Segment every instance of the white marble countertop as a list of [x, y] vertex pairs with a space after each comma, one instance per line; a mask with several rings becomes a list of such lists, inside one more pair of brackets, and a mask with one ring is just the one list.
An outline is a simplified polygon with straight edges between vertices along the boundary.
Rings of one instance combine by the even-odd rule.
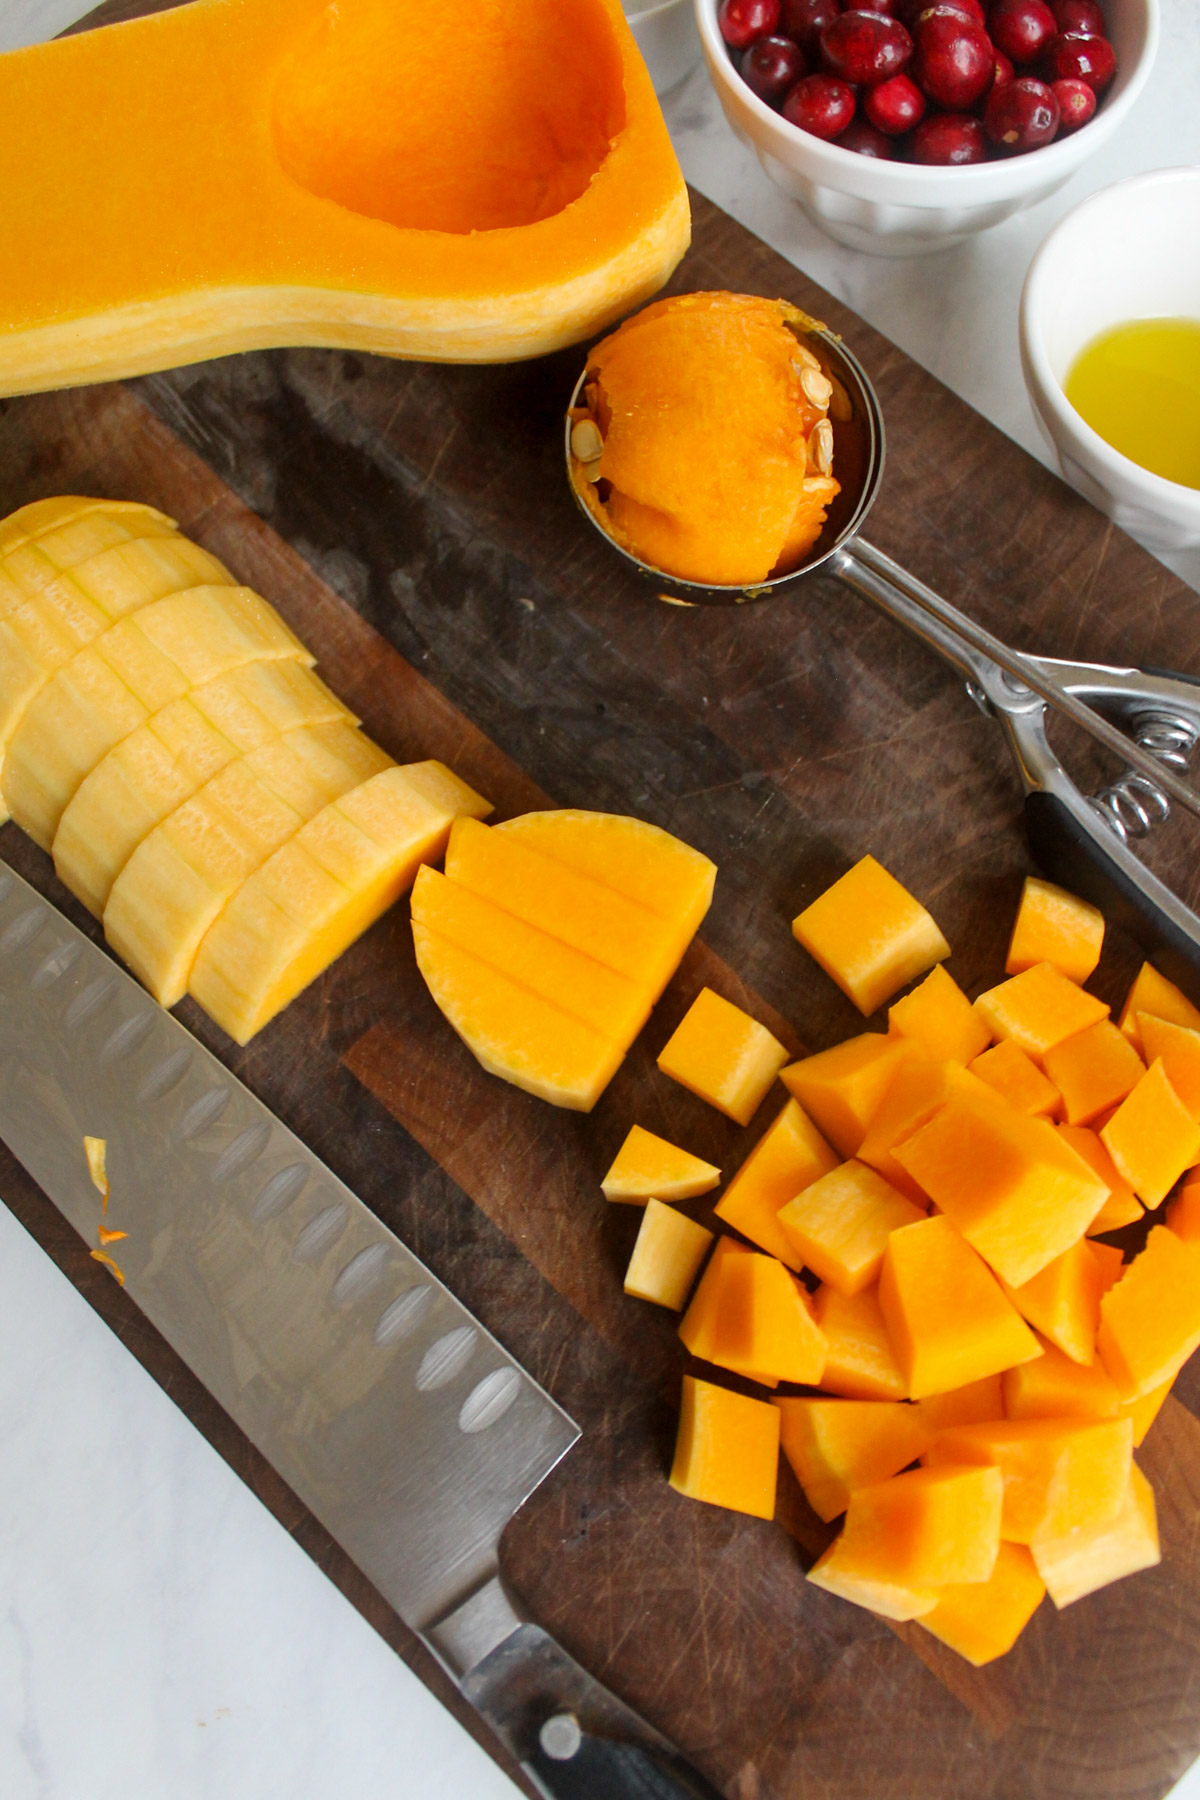
[[[0, 1794], [7, 1800], [335, 1800], [501, 1800], [516, 1790], [365, 1623], [148, 1376], [4, 1208], [0, 1205]], [[1200, 160], [1200, 9], [1195, 0], [1161, 0], [1164, 30], [1158, 66], [1136, 112], [1120, 135], [1055, 198], [963, 246], [937, 256], [900, 261], [865, 258], [834, 245], [764, 178], [752, 156], [732, 138], [699, 66], [664, 105], [688, 180], [852, 307], [1034, 454], [1049, 462], [1024, 393], [1017, 355], [1017, 299], [1031, 253], [1057, 218], [1090, 191], [1132, 172]], [[87, 9], [81, 0], [0, 0], [0, 50], [51, 35]], [[1200, 552], [1171, 564], [1200, 590]], [[1175, 1790], [1179, 1800], [1200, 1800], [1200, 1766]]]

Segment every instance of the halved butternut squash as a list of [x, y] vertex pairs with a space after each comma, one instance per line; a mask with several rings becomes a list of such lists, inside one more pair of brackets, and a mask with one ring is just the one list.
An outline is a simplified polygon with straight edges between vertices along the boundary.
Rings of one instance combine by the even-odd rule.
[[688, 246], [687, 194], [648, 75], [615, 0], [476, 0], [469, 18], [402, 0], [197, 0], [197, 4], [12, 53], [0, 59], [0, 200], [5, 220], [5, 285], [0, 307], [0, 393], [26, 392], [134, 374], [235, 351], [288, 343], [345, 346], [431, 360], [496, 361], [534, 356], [587, 338], [660, 288]]

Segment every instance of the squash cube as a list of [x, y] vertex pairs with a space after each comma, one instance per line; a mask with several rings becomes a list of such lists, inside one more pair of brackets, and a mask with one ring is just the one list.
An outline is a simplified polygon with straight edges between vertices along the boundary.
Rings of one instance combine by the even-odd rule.
[[1115, 1385], [1099, 1361], [1084, 1365], [1072, 1360], [1052, 1344], [1046, 1343], [1042, 1357], [1005, 1372], [1002, 1378], [1005, 1415], [1010, 1419], [1101, 1419], [1119, 1416], [1122, 1402]]
[[1184, 1185], [1169, 1205], [1165, 1217], [1165, 1224], [1185, 1243], [1200, 1243], [1200, 1182], [1192, 1182]]
[[917, 1588], [876, 1572], [873, 1561], [866, 1567], [853, 1546], [847, 1548], [844, 1531], [826, 1550], [809, 1571], [807, 1578], [810, 1583], [889, 1620], [904, 1622], [930, 1613], [937, 1604], [939, 1590], [933, 1586]]
[[807, 1385], [820, 1383], [826, 1357], [826, 1343], [796, 1280], [776, 1259], [755, 1252], [729, 1258], [722, 1263], [719, 1298], [709, 1360], [729, 1371], [774, 1384], [780, 1380]]
[[875, 1168], [893, 1186], [918, 1205], [927, 1206], [930, 1198], [897, 1159], [894, 1150], [924, 1125], [945, 1102], [951, 1092], [954, 1064], [930, 1062], [921, 1056], [902, 1064], [871, 1122], [857, 1153], [859, 1160]]
[[1060, 1609], [1114, 1581], [1158, 1564], [1161, 1559], [1155, 1502], [1151, 1486], [1136, 1465], [1131, 1465], [1127, 1488], [1117, 1515], [1105, 1523], [1079, 1528], [1059, 1538], [1040, 1541], [1031, 1548], [1035, 1563], [1055, 1606]]
[[1140, 1033], [1139, 1014], [1143, 1013], [1200, 1032], [1200, 1012], [1176, 985], [1163, 976], [1149, 963], [1144, 963], [1133, 983], [1121, 1012], [1118, 1026], [1140, 1053], [1143, 1049]]
[[690, 1376], [684, 1376], [680, 1423], [669, 1485], [686, 1496], [769, 1520], [774, 1516], [781, 1416], [771, 1404], [747, 1397]]
[[1115, 1167], [1108, 1152], [1094, 1129], [1060, 1124], [1059, 1134], [1093, 1170], [1109, 1189], [1108, 1197], [1088, 1227], [1086, 1235], [1090, 1238], [1105, 1232], [1115, 1231], [1144, 1217], [1144, 1209], [1128, 1183]]
[[998, 1275], [1015, 1287], [1023, 1284], [1083, 1235], [1108, 1196], [1108, 1188], [1047, 1121], [1023, 1115], [982, 1083], [969, 1087], [961, 1080], [944, 1106], [895, 1152], [897, 1158]]
[[1160, 1205], [1182, 1173], [1200, 1157], [1200, 1126], [1187, 1110], [1168, 1079], [1162, 1059], [1153, 1063], [1099, 1134], [1116, 1167], [1146, 1207], [1152, 1209]]
[[852, 1554], [861, 1570], [918, 1590], [948, 1583], [986, 1581], [994, 1569], [1000, 1545], [1004, 1484], [1001, 1472], [992, 1466], [942, 1466], [917, 1469], [851, 1493], [842, 1537], [847, 1555]]
[[997, 1467], [1003, 1475], [1003, 1536], [1013, 1542], [1036, 1543], [1082, 1527], [1110, 1522], [1117, 1514], [1126, 1492], [1132, 1453], [1132, 1424], [1126, 1417], [1093, 1420], [1067, 1419], [1032, 1419], [955, 1427], [940, 1432], [923, 1458], [929, 1467], [982, 1463]]
[[741, 1125], [748, 1125], [789, 1054], [767, 1028], [706, 986], [699, 994], [656, 1060], [660, 1070]]
[[1125, 1400], [1137, 1400], [1172, 1379], [1200, 1343], [1200, 1247], [1185, 1243], [1165, 1226], [1152, 1227], [1144, 1248], [1125, 1271], [1120, 1281], [1103, 1297], [1096, 1349]]
[[1088, 1246], [1099, 1268], [1101, 1277], [1101, 1293], [1106, 1293], [1122, 1277], [1124, 1270], [1124, 1253], [1119, 1247], [1091, 1239]]
[[826, 1138], [847, 1158], [855, 1156], [869, 1125], [900, 1068], [914, 1052], [908, 1040], [868, 1032], [784, 1068], [780, 1077], [787, 1089], [798, 1100]]
[[1005, 1377], [997, 1373], [944, 1392], [924, 1397], [918, 1402], [924, 1421], [934, 1433], [951, 1426], [960, 1424], [993, 1422], [1003, 1419], [1005, 1415], [1002, 1384]]
[[948, 956], [951, 948], [929, 913], [873, 857], [865, 856], [792, 921], [793, 935], [867, 1017], [908, 982]]
[[1110, 1020], [1101, 1020], [1044, 1053], [1044, 1070], [1063, 1098], [1066, 1121], [1072, 1125], [1087, 1125], [1101, 1113], [1123, 1100], [1145, 1073], [1145, 1066], [1130, 1042]]
[[1138, 1399], [1125, 1402], [1121, 1409], [1122, 1414], [1130, 1418], [1133, 1426], [1133, 1444], [1135, 1449], [1140, 1446], [1159, 1413], [1173, 1385], [1173, 1380], [1169, 1380]]
[[1161, 1060], [1167, 1077], [1182, 1103], [1193, 1118], [1200, 1120], [1200, 1032], [1145, 1014], [1138, 1014], [1139, 1031], [1147, 1062]]
[[820, 1286], [814, 1298], [815, 1319], [827, 1341], [827, 1355], [820, 1385], [826, 1392], [854, 1399], [900, 1400], [907, 1397], [909, 1387], [896, 1359], [878, 1301], [878, 1288], [867, 1288], [850, 1297], [829, 1286]]
[[814, 1511], [827, 1522], [844, 1512], [854, 1490], [884, 1481], [917, 1460], [933, 1439], [917, 1407], [890, 1401], [828, 1400], [786, 1396], [773, 1401], [782, 1414], [781, 1448]]
[[1015, 975], [1046, 962], [1072, 981], [1081, 984], [1093, 973], [1100, 959], [1106, 926], [1099, 910], [1084, 900], [1040, 878], [1026, 877], [1005, 964], [1007, 974]]
[[1046, 961], [992, 988], [977, 998], [974, 1005], [997, 1039], [1010, 1039], [1033, 1058], [1040, 1058], [1051, 1048], [1109, 1015], [1109, 1006], [1076, 985]]
[[647, 1203], [624, 1280], [624, 1293], [677, 1311], [681, 1310], [714, 1235], [701, 1225], [653, 1198]]
[[1101, 1296], [1105, 1290], [1104, 1274], [1090, 1244], [1083, 1237], [1019, 1288], [1005, 1284], [1006, 1295], [1025, 1319], [1076, 1364], [1089, 1366], [1095, 1361], [1095, 1336], [1099, 1325]]
[[923, 1218], [923, 1212], [897, 1192], [874, 1169], [851, 1160], [813, 1182], [784, 1206], [776, 1217], [803, 1262], [825, 1282], [849, 1296], [877, 1282], [890, 1232]]
[[893, 1231], [889, 1239], [879, 1286], [879, 1300], [890, 1339], [914, 1400], [960, 1387], [1040, 1355], [1039, 1343], [1005, 1296], [989, 1269], [944, 1216], [935, 1216]]
[[611, 1201], [639, 1203], [651, 1197], [667, 1202], [695, 1197], [710, 1191], [721, 1181], [719, 1169], [635, 1124], [630, 1129], [601, 1184], [605, 1196]]
[[942, 964], [938, 964], [915, 989], [888, 1009], [889, 1036], [898, 1036], [914, 1042], [926, 1056], [936, 1062], [947, 1060], [967, 1064], [983, 1052], [992, 1038], [990, 1031], [965, 994]]
[[1029, 1550], [1025, 1546], [1002, 1541], [993, 1573], [986, 1582], [948, 1585], [939, 1589], [937, 1606], [919, 1619], [922, 1627], [978, 1668], [1008, 1652], [1041, 1603], [1047, 1589]]
[[1019, 1112], [1032, 1116], [1055, 1117], [1062, 1111], [1062, 1097], [1057, 1087], [1015, 1042], [1006, 1039], [974, 1059], [969, 1066], [972, 1073], [998, 1093]]
[[701, 1360], [712, 1361], [722, 1306], [725, 1276], [725, 1265], [729, 1259], [753, 1254], [749, 1247], [728, 1236], [719, 1236], [711, 1256], [679, 1327], [679, 1335], [687, 1350]]
[[795, 1100], [789, 1100], [737, 1171], [715, 1209], [717, 1217], [798, 1272], [802, 1264], [776, 1217], [782, 1206], [807, 1185], [836, 1166], [839, 1159]]

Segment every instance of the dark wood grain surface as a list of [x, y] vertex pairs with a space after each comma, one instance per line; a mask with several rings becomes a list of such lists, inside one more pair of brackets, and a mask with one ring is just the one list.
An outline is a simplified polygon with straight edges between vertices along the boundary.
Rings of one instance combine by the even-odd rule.
[[[1200, 1442], [1187, 1373], [1141, 1453], [1159, 1495], [1164, 1565], [1056, 1615], [1047, 1602], [1010, 1657], [977, 1673], [912, 1626], [894, 1629], [804, 1583], [804, 1566], [828, 1536], [786, 1476], [776, 1525], [683, 1501], [666, 1486], [682, 1360], [672, 1316], [621, 1295], [636, 1209], [605, 1206], [597, 1182], [633, 1118], [732, 1169], [777, 1102], [743, 1133], [657, 1073], [653, 1058], [702, 981], [747, 1004], [794, 1048], [822, 1046], [861, 1028], [861, 1019], [794, 946], [788, 923], [798, 908], [869, 848], [931, 907], [955, 947], [951, 969], [970, 993], [996, 981], [1027, 855], [1020, 829], [1020, 792], [1000, 735], [931, 656], [831, 580], [813, 579], [795, 598], [730, 613], [665, 608], [646, 596], [575, 513], [561, 467], [561, 416], [579, 353], [498, 369], [396, 364], [353, 354], [297, 351], [246, 356], [122, 385], [0, 403], [0, 510], [63, 490], [142, 499], [160, 506], [276, 604], [317, 653], [322, 673], [397, 757], [442, 756], [509, 814], [549, 801], [636, 813], [679, 833], [721, 866], [712, 914], [652, 1021], [591, 1117], [559, 1112], [482, 1074], [437, 1014], [415, 970], [403, 904], [241, 1053], [186, 1002], [184, 1020], [418, 1252], [583, 1425], [582, 1442], [508, 1530], [504, 1569], [536, 1619], [685, 1748], [736, 1800], [1135, 1800], [1157, 1800], [1200, 1749]], [[888, 472], [870, 538], [1011, 641], [1049, 653], [1200, 669], [1200, 606], [1195, 595], [929, 376], [724, 215], [697, 199], [695, 246], [673, 285], [783, 294], [843, 331], [880, 390], [891, 436]], [[128, 1345], [393, 1645], [462, 1713], [427, 1656], [75, 1240], [48, 1202], [0, 1150], [0, 1192]], [[88, 927], [42, 855], [7, 825], [0, 853]], [[1133, 945], [1113, 937], [1097, 981], [1115, 1000], [1137, 964]], [[1186, 881], [1196, 858], [1184, 838], [1164, 838], [1164, 866]]]

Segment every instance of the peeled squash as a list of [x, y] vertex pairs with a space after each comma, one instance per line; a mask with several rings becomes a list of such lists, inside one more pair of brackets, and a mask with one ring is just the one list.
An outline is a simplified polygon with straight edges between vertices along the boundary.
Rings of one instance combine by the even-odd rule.
[[283, 344], [325, 344], [430, 360], [497, 361], [534, 356], [586, 338], [661, 287], [688, 244], [686, 190], [648, 76], [615, 0], [477, 0], [466, 28], [457, 13], [396, 0], [198, 0], [195, 4], [0, 57], [0, 204], [5, 222], [5, 279], [0, 311], [0, 393], [17, 393], [125, 376], [237, 351]]

